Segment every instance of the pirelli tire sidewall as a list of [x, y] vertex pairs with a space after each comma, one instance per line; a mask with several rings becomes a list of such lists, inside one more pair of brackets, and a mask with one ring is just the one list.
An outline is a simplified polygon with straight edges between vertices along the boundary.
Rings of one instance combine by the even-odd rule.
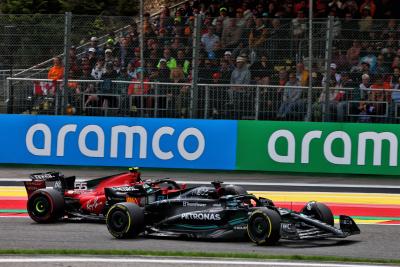
[[250, 214], [248, 221], [247, 230], [248, 235], [251, 241], [259, 245], [271, 245], [275, 244], [279, 241], [280, 237], [281, 219], [280, 214], [276, 211], [271, 209], [265, 208], [258, 208]]
[[142, 209], [137, 205], [133, 203], [127, 202], [114, 204], [108, 211], [106, 217], [106, 223], [108, 230], [110, 234], [117, 238], [121, 239], [132, 238], [136, 237], [144, 231], [144, 213]]
[[56, 221], [60, 219], [64, 214], [64, 198], [61, 192], [54, 189], [40, 189], [32, 193], [27, 202], [27, 207], [28, 215], [35, 221], [39, 223], [51, 223]]
[[334, 218], [333, 214], [331, 210], [326, 204], [319, 202], [314, 201], [310, 201], [304, 206], [300, 212], [306, 215], [311, 216], [314, 218], [319, 220], [329, 225], [333, 226], [334, 224]]

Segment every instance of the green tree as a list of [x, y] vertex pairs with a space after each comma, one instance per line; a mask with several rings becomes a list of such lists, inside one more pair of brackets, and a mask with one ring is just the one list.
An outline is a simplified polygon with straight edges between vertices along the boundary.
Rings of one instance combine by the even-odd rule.
[[34, 14], [38, 13], [43, 14], [55, 14], [67, 12], [71, 12], [74, 14], [101, 15], [114, 16], [129, 16], [138, 14], [139, 1], [135, 0], [62, 0], [4, 0], [0, 2], [0, 9], [3, 13], [10, 14]]

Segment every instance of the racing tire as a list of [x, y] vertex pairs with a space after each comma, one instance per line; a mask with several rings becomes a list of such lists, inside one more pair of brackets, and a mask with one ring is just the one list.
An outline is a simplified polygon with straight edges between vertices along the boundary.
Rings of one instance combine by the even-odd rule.
[[323, 203], [317, 202], [311, 201], [313, 202], [308, 202], [303, 208], [300, 213], [304, 213], [306, 215], [313, 216], [314, 218], [319, 220], [329, 225], [334, 226], [334, 218], [333, 214], [331, 210], [328, 206]]
[[40, 189], [34, 192], [33, 192], [27, 202], [27, 210], [30, 217], [35, 221], [39, 223], [51, 223], [56, 221], [60, 219], [64, 214], [64, 199], [62, 193], [54, 189]]
[[223, 187], [224, 189], [224, 195], [245, 195], [249, 193], [243, 188], [243, 187], [235, 185], [227, 185]]
[[271, 245], [275, 244], [279, 241], [280, 237], [281, 219], [280, 215], [277, 211], [266, 208], [259, 208], [251, 213], [248, 220], [247, 231], [250, 240], [258, 245]]
[[113, 236], [119, 239], [133, 238], [138, 236], [142, 232], [144, 231], [145, 222], [144, 219], [144, 213], [142, 209], [137, 205], [133, 203], [127, 202], [119, 203], [112, 206], [107, 213], [106, 218], [106, 222], [108, 230]]

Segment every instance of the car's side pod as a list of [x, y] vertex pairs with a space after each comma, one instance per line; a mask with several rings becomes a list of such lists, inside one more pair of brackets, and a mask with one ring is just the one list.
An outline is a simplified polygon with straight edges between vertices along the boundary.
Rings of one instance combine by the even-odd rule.
[[340, 215], [339, 220], [340, 225], [340, 229], [345, 233], [349, 235], [360, 234], [360, 230], [359, 228], [351, 217], [344, 215]]

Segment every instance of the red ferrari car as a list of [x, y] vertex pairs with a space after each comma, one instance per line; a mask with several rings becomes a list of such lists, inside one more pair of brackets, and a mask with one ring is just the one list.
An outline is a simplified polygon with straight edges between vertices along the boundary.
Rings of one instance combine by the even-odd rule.
[[[151, 181], [142, 181], [140, 177], [141, 175], [137, 168], [130, 168], [128, 172], [121, 173], [89, 180], [82, 182], [77, 182], [75, 176], [66, 177], [58, 172], [36, 173], [30, 175], [31, 181], [25, 182], [25, 187], [28, 195], [27, 210], [30, 217], [35, 221], [39, 223], [47, 223], [62, 219], [104, 221], [107, 212], [110, 206], [118, 202], [123, 202], [128, 201], [138, 204], [142, 201], [147, 201], [141, 195], [140, 191], [159, 189], [161, 193], [160, 197], [165, 196], [178, 190], [184, 189], [186, 185], [179, 185], [174, 181], [167, 178]], [[54, 182], [53, 187], [46, 187], [46, 183]]]

